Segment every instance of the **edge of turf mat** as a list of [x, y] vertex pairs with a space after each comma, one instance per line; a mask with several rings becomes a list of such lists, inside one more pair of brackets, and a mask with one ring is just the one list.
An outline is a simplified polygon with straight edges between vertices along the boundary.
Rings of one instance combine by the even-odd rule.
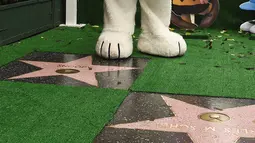
[[2, 81], [0, 84], [0, 91], [1, 89], [0, 98], [1, 103], [0, 106], [0, 126], [1, 124], [0, 133], [0, 142], [18, 142], [22, 140], [24, 142], [92, 142], [96, 136], [113, 117], [116, 111], [128, 94], [128, 91], [122, 90], [104, 89], [80, 87], [74, 87], [51, 85], [37, 84]]
[[228, 95], [230, 96], [224, 96], [212, 95], [208, 95], [192, 94], [183, 94], [177, 93], [179, 94], [167, 92], [156, 92], [148, 91], [144, 91], [140, 90], [142, 91], [136, 90], [137, 91], [130, 90], [130, 93], [141, 93], [152, 94], [156, 94], [171, 95], [175, 95], [179, 96], [177, 95], [184, 96], [197, 97], [201, 97], [216, 98], [220, 98], [224, 99], [222, 98], [231, 99], [247, 99], [254, 100], [255, 98], [255, 97], [243, 97]]

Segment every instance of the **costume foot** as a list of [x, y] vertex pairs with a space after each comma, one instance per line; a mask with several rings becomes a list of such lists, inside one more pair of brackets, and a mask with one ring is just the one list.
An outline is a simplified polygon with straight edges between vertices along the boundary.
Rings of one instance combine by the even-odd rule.
[[175, 57], [184, 55], [187, 49], [187, 45], [185, 41], [182, 36], [178, 34], [173, 32], [169, 32], [167, 35], [163, 36], [158, 36], [147, 33], [142, 33], [140, 36], [138, 43], [138, 48], [141, 52], [153, 55], [161, 56], [166, 57]]
[[133, 50], [133, 46], [132, 37], [129, 35], [125, 33], [117, 32], [111, 32], [105, 31], [104, 33], [103, 31], [99, 38], [96, 45], [96, 51], [98, 55], [104, 58], [111, 59], [116, 59], [127, 58], [132, 54]]
[[[255, 25], [254, 23], [251, 22], [253, 21], [246, 21], [248, 22], [244, 22], [242, 25], [241, 23], [240, 30], [247, 32], [249, 32], [251, 28], [251, 27]], [[255, 20], [254, 21], [255, 23]]]
[[255, 25], [250, 28], [250, 32], [253, 34], [255, 34]]

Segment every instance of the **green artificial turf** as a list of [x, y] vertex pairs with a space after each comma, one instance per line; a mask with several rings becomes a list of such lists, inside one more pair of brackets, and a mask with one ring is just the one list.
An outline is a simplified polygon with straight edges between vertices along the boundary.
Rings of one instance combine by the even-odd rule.
[[164, 93], [180, 94], [199, 95], [242, 98], [255, 98], [255, 70], [254, 72], [255, 64], [255, 41], [250, 40], [246, 34], [240, 34], [236, 31], [228, 31], [225, 33], [220, 33], [223, 31], [217, 30], [208, 30], [200, 32], [211, 36], [209, 40], [213, 40], [210, 48], [210, 42], [202, 40], [187, 40], [188, 46], [188, 51], [184, 57], [172, 59], [158, 58], [151, 61], [140, 78], [133, 85], [131, 89], [134, 91], [159, 92]]
[[91, 143], [97, 134], [101, 131], [104, 126], [113, 116], [118, 107], [127, 95], [127, 91], [119, 90], [72, 87], [62, 86], [46, 85], [12, 82], [0, 82], [0, 135], [0, 142], [21, 143], [21, 142], [28, 143], [42, 143], [46, 142], [50, 143], [63, 142], [76, 142]]
[[[91, 88], [36, 84], [14, 82], [0, 81], [0, 142], [81, 142], [91, 142], [109, 120], [112, 119], [114, 113], [127, 95], [129, 91], [121, 90]], [[210, 35], [209, 41], [199, 39], [193, 40], [187, 38], [188, 50], [185, 56], [178, 58], [165, 58], [146, 55], [138, 52], [136, 47], [138, 35], [141, 31], [137, 29], [134, 35], [134, 41], [135, 49], [132, 57], [149, 57], [151, 59], [144, 72], [131, 87], [130, 91], [154, 92], [178, 94], [189, 94], [225, 97], [246, 98], [251, 98], [255, 99], [255, 71], [254, 73], [255, 61], [254, 53], [255, 46], [254, 41], [249, 40], [249, 35], [245, 34], [241, 34], [236, 31], [228, 31], [222, 34], [220, 30], [209, 29], [197, 31], [187, 35]], [[0, 66], [5, 65], [14, 60], [34, 51], [46, 51], [85, 54], [95, 54], [95, 45], [102, 28], [93, 27], [89, 25], [83, 29], [69, 28], [57, 28], [38, 35], [7, 46], [0, 47]], [[186, 34], [184, 31], [177, 31], [175, 32]], [[211, 46], [210, 45], [210, 40], [213, 40]]]
[[85, 29], [79, 30], [81, 29], [71, 28], [59, 28], [48, 31], [41, 34], [21, 41], [7, 46], [0, 47], [0, 65], [2, 65], [14, 60], [14, 59], [19, 58], [31, 52], [36, 51], [51, 51], [55, 52], [76, 53], [94, 53], [94, 48], [96, 40], [97, 42], [97, 37], [100, 33], [99, 34], [99, 29], [86, 27]]
[[[255, 98], [255, 87], [255, 76], [254, 72], [255, 62], [255, 44], [254, 40], [249, 40], [249, 35], [244, 33], [240, 33], [237, 31], [223, 31], [219, 29], [215, 29], [197, 30], [193, 33], [177, 30], [174, 31], [176, 32], [189, 35], [207, 35], [211, 38], [209, 40], [197, 39], [187, 39], [188, 50], [185, 56], [178, 58], [162, 58], [143, 54], [137, 51], [136, 44], [140, 31], [138, 28], [134, 35], [134, 52], [132, 56], [137, 57], [148, 57], [152, 59], [143, 73], [134, 84], [130, 90], [134, 91], [156, 92], [178, 94], [189, 94], [215, 96], [225, 97], [248, 98]], [[35, 50], [40, 51], [47, 51], [71, 53], [81, 53], [94, 54], [95, 52], [94, 48], [98, 37], [102, 29], [101, 27], [95, 27], [88, 25], [84, 29], [68, 28], [57, 28], [41, 34], [14, 44], [0, 48], [0, 65], [4, 65], [11, 61]], [[210, 47], [210, 40], [212, 40]]]

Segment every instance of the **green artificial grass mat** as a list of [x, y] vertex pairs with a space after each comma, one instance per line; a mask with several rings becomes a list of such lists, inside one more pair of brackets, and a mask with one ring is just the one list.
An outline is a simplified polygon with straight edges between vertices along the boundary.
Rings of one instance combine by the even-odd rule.
[[[244, 33], [239, 33], [238, 30], [222, 31], [222, 29], [199, 29], [192, 33], [179, 30], [173, 30], [176, 32], [190, 35], [207, 35], [211, 38], [208, 40], [194, 39], [187, 39], [188, 50], [185, 56], [178, 58], [163, 58], [142, 54], [136, 49], [137, 40], [140, 30], [136, 29], [134, 36], [134, 45], [135, 45], [133, 57], [149, 57], [151, 60], [144, 72], [136, 81], [131, 88], [132, 91], [152, 92], [156, 92], [176, 94], [190, 94], [225, 97], [246, 98], [255, 98], [255, 87], [255, 77], [254, 73], [255, 61], [255, 44], [254, 40], [249, 40], [249, 35]], [[11, 45], [5, 46], [0, 48], [0, 65], [4, 65], [13, 60], [33, 51], [50, 51], [54, 52], [95, 54], [95, 50], [94, 50], [97, 39], [103, 27], [94, 27], [88, 24], [84, 29], [68, 28], [60, 27]]]
[[190, 39], [186, 40], [188, 45], [188, 51], [184, 57], [171, 59], [159, 58], [152, 60], [148, 65], [143, 74], [133, 85], [131, 89], [134, 91], [167, 93], [177, 94], [200, 95], [222, 97], [247, 98], [255, 99], [255, 70], [254, 72], [255, 64], [255, 41], [249, 40], [247, 34], [243, 33], [241, 34], [236, 31], [228, 31], [226, 32], [219, 30], [208, 29], [210, 30], [199, 31], [201, 35], [202, 33], [210, 35], [210, 40]]
[[8, 142], [13, 143], [17, 142], [32, 143], [42, 143], [47, 142], [51, 143], [62, 142], [78, 142], [91, 143], [95, 137], [112, 118], [117, 109], [129, 92], [122, 90], [102, 89], [74, 87], [49, 85], [36, 84], [13, 82], [0, 82], [0, 135], [0, 142]]

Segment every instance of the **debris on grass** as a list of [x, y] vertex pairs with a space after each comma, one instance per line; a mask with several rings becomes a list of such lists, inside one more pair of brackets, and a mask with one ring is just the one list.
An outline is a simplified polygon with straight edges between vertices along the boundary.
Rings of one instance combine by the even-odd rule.
[[186, 65], [186, 63], [185, 62], [181, 62], [178, 64], [182, 65]]
[[226, 30], [223, 30], [219, 33], [223, 34], [227, 32]]
[[235, 39], [226, 39], [229, 41], [235, 41]]
[[[234, 56], [240, 58], [244, 58], [248, 56], [249, 56], [249, 55], [241, 53], [237, 54], [231, 54], [229, 55]], [[235, 58], [231, 58], [231, 60], [235, 60]]]
[[255, 53], [251, 52], [248, 51], [248, 54], [251, 55], [255, 55]]
[[170, 31], [174, 31], [176, 29], [172, 28], [169, 28]]
[[72, 44], [72, 40], [68, 42], [65, 46]]
[[230, 47], [234, 46], [234, 44], [229, 44], [229, 48]]
[[226, 38], [222, 41], [235, 41], [235, 39], [232, 39]]
[[195, 29], [187, 29], [186, 32], [189, 33], [195, 33]]
[[192, 35], [190, 32], [186, 32], [185, 35]]
[[207, 48], [212, 49], [212, 45], [214, 40], [210, 39], [211, 40], [205, 40], [206, 44], [207, 43], [205, 47], [203, 48]]
[[250, 67], [252, 68], [246, 68], [246, 70], [255, 70], [255, 67]]
[[242, 58], [246, 57], [245, 56], [244, 54], [238, 54], [237, 57]]
[[99, 28], [99, 26], [98, 25], [94, 25], [91, 27], [95, 28]]

